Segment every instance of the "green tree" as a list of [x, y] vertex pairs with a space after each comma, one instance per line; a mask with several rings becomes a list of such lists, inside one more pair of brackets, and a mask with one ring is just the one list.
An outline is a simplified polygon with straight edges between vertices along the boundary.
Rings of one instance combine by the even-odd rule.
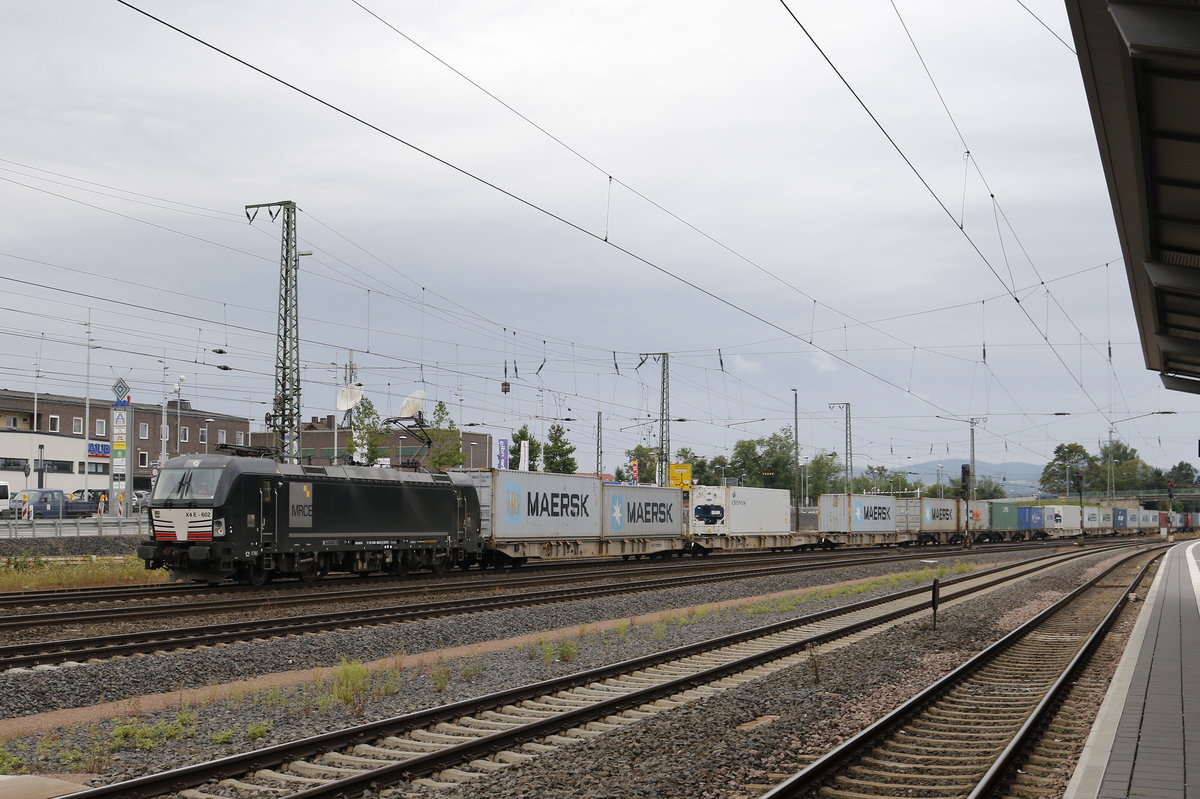
[[[655, 465], [657, 461], [657, 449], [653, 449], [645, 445], [638, 445], [624, 453], [630, 463], [637, 462], [638, 468], [638, 476], [637, 483], [642, 484], [655, 484], [656, 478]], [[631, 470], [625, 469], [631, 480]]]
[[577, 463], [573, 455], [576, 449], [566, 438], [566, 432], [562, 425], [555, 423], [549, 428], [547, 441], [543, 451], [544, 457], [544, 471], [553, 473], [574, 474], [577, 469]]
[[364, 395], [353, 411], [346, 447], [352, 461], [361, 464], [372, 464], [382, 457], [388, 440], [388, 436], [380, 417], [371, 400]]
[[731, 475], [741, 479], [743, 485], [788, 490], [792, 495], [793, 502], [798, 503], [800, 499], [796, 492], [800, 489], [795, 459], [795, 444], [791, 427], [786, 425], [777, 432], [765, 437], [736, 442], [729, 464]]
[[698, 455], [689, 448], [682, 448], [677, 451], [675, 458], [677, 463], [686, 463], [691, 466], [693, 482], [698, 485], [717, 485], [720, 477], [710, 476], [709, 462], [707, 458]]
[[810, 502], [814, 502], [816, 497], [822, 494], [845, 492], [844, 467], [836, 453], [820, 453], [810, 459], [804, 466], [804, 474], [807, 484], [807, 492]]
[[1085, 480], [1085, 490], [1103, 490], [1106, 486], [1106, 478], [1097, 458], [1091, 456], [1082, 445], [1076, 443], [1064, 444], [1056, 446], [1053, 459], [1044, 467], [1039, 483], [1043, 491], [1065, 495], [1071, 493], [1071, 480], [1076, 473], [1083, 473]]
[[431, 426], [427, 431], [432, 443], [430, 454], [430, 465], [433, 470], [441, 471], [464, 465], [466, 457], [462, 450], [462, 441], [461, 432], [456, 426], [444, 402], [438, 401], [431, 419]]
[[1197, 471], [1193, 465], [1185, 461], [1181, 461], [1166, 472], [1165, 477], [1166, 480], [1174, 483], [1176, 487], [1185, 486], [1194, 486], [1197, 482]]
[[529, 441], [529, 458], [530, 462], [527, 470], [531, 471], [536, 470], [542, 450], [542, 445], [530, 432], [527, 425], [523, 425], [512, 437], [510, 447], [510, 464], [512, 469], [522, 469], [520, 457], [521, 448], [519, 444], [523, 441]]

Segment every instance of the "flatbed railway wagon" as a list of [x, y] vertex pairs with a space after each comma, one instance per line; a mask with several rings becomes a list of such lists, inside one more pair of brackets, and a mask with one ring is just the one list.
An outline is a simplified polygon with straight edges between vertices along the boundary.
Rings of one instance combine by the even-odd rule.
[[858, 494], [824, 494], [819, 497], [818, 504], [820, 512], [819, 528], [821, 533], [842, 544], [857, 546], [904, 545], [918, 542], [919, 533], [908, 530], [898, 531], [896, 516], [896, 499], [890, 495]]
[[787, 490], [736, 486], [692, 486], [690, 493], [689, 546], [693, 553], [705, 554], [713, 550], [738, 551], [766, 551], [799, 550], [835, 546], [817, 530], [792, 531], [791, 495]]
[[928, 498], [897, 498], [895, 502], [895, 511], [896, 543], [903, 546], [914, 543], [923, 545], [941, 543], [958, 532], [962, 510], [958, 499]]
[[475, 562], [481, 554], [480, 511], [474, 489], [465, 474], [418, 473], [382, 468], [343, 466], [319, 467], [279, 463], [269, 459], [210, 454], [171, 458], [164, 466], [149, 499], [151, 540], [139, 546], [138, 554], [150, 569], [166, 567], [173, 578], [213, 582], [231, 578], [258, 585], [275, 576], [293, 576], [308, 581], [330, 571], [403, 574], [409, 570], [426, 568], [438, 571]]
[[627, 558], [658, 557], [681, 554], [689, 548], [684, 534], [683, 495], [679, 489], [653, 486], [603, 483], [596, 478], [578, 475], [489, 469], [467, 471], [466, 476], [478, 493], [481, 510], [482, 566], [520, 565], [531, 559], [547, 560], [621, 556]]

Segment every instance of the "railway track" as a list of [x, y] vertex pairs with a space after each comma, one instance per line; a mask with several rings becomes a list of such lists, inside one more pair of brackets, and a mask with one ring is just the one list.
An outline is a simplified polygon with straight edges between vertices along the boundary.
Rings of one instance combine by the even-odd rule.
[[732, 580], [789, 571], [809, 571], [867, 564], [924, 560], [930, 552], [899, 554], [884, 553], [868, 556], [811, 559], [790, 557], [754, 560], [752, 567], [726, 572], [733, 564], [726, 562], [694, 562], [669, 567], [662, 565], [576, 571], [560, 574], [506, 575], [499, 577], [478, 577], [468, 580], [407, 582], [383, 587], [376, 583], [364, 588], [318, 591], [292, 591], [248, 597], [240, 594], [234, 598], [206, 600], [199, 598], [159, 605], [131, 605], [94, 607], [20, 614], [0, 614], [0, 631], [34, 628], [47, 629], [57, 626], [74, 627], [91, 623], [112, 623], [117, 612], [121, 621], [165, 617], [176, 617], [244, 612], [249, 600], [257, 611], [315, 604], [380, 600], [389, 601], [408, 596], [508, 589], [648, 574], [658, 576], [669, 571], [706, 571]]
[[[1014, 796], [1036, 795], [1019, 784], [1032, 782], [1013, 768], [1019, 759], [1045, 758], [1026, 754], [1070, 692], [1077, 676], [1149, 569], [1154, 554], [1129, 556], [1041, 613], [874, 724], [762, 795], [762, 799], [796, 799], [819, 796], [835, 799], [855, 799], [867, 795], [881, 799], [920, 796], [983, 798], [1012, 786]], [[1070, 710], [1059, 722], [1071, 725]]]
[[[425, 619], [610, 596], [827, 568], [831, 565], [802, 562], [769, 567], [723, 569], [713, 573], [694, 574], [594, 585], [570, 585], [558, 588], [402, 605], [243, 621], [204, 626], [150, 630], [102, 636], [31, 642], [0, 646], [0, 669], [78, 662], [91, 659], [176, 650], [248, 640], [409, 622]], [[30, 626], [44, 626], [50, 617], [60, 623], [72, 617], [53, 613], [0, 618], [0, 630]], [[906, 560], [916, 556], [891, 556], [874, 561]], [[111, 617], [113, 610], [104, 609], [99, 612]], [[446, 590], [462, 590], [462, 584]], [[424, 594], [428, 587], [413, 590]], [[511, 581], [499, 581], [503, 585], [511, 585]]]
[[[654, 566], [617, 558], [599, 561], [595, 559], [530, 563], [517, 570], [497, 571], [506, 574], [540, 573], [548, 571], [573, 571], [601, 566], [610, 572], [672, 568], [695, 568], [705, 564], [715, 566], [736, 563], [770, 563], [775, 561], [804, 559], [814, 563], [829, 563], [853, 559], [857, 562], [878, 557], [927, 558], [934, 555], [1004, 551], [1044, 550], [1049, 547], [1068, 546], [1071, 542], [1041, 541], [982, 545], [974, 550], [964, 550], [960, 545], [933, 546], [899, 550], [841, 550], [825, 553], [751, 554], [739, 553], [717, 554], [701, 559], [671, 559], [655, 562]], [[342, 584], [362, 584], [362, 579], [356, 576], [323, 579], [314, 586], [296, 581], [275, 582], [272, 589], [233, 584], [207, 585], [195, 583], [177, 583], [130, 586], [125, 585], [21, 591], [0, 593], [0, 608], [29, 608], [71, 604], [154, 600], [166, 597], [188, 597], [193, 595], [276, 596], [287, 593], [319, 594], [322, 588]], [[440, 578], [431, 574], [410, 575], [401, 579], [383, 576], [372, 577], [369, 582], [379, 590], [385, 590], [387, 586], [423, 584], [439, 581], [462, 582], [476, 581], [487, 572], [472, 570]], [[906, 552], [904, 556], [889, 554], [897, 551]]]
[[[198, 799], [263, 796], [320, 799], [355, 796], [369, 790], [414, 780], [431, 787], [485, 778], [488, 773], [530, 760], [540, 754], [637, 723], [640, 719], [805, 661], [815, 651], [868, 634], [868, 629], [926, 613], [931, 603], [928, 586], [845, 607], [486, 696], [77, 793], [76, 799], [136, 798], [169, 795]], [[945, 581], [941, 594], [943, 602], [952, 601], [1089, 554], [1095, 550], [1058, 555]]]

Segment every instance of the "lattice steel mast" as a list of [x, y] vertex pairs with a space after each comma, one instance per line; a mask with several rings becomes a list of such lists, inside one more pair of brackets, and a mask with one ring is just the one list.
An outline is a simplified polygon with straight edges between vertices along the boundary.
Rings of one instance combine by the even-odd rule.
[[299, 254], [296, 244], [296, 204], [290, 201], [250, 205], [245, 206], [248, 219], [252, 222], [259, 208], [266, 208], [273, 220], [283, 212], [275, 378], [275, 394], [271, 411], [266, 414], [265, 421], [274, 434], [274, 445], [284, 460], [295, 462], [299, 460], [300, 395], [298, 285]]

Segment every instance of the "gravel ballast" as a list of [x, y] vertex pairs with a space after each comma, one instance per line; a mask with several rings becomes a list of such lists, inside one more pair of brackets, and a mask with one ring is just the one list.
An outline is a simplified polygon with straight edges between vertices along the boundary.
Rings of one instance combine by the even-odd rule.
[[42, 537], [38, 538], [20, 537], [6, 537], [6, 522], [0, 521], [0, 557], [36, 557], [109, 555], [136, 555], [137, 545], [145, 540], [145, 535], [123, 535], [87, 536], [64, 535], [60, 537]]
[[[912, 625], [885, 633], [833, 653], [819, 663], [820, 682], [812, 685], [813, 675], [787, 672], [667, 714], [645, 725], [560, 752], [474, 786], [464, 796], [603, 796], [632, 795], [715, 796], [698, 787], [685, 793], [672, 780], [696, 780], [697, 771], [725, 761], [742, 769], [769, 768], [771, 745], [783, 752], [825, 747], [840, 725], [856, 725], [860, 717], [873, 717], [904, 688], [884, 689], [908, 678], [919, 687], [1005, 631], [997, 620], [1009, 626], [1078, 584], [1087, 565], [1069, 565], [940, 613], [936, 632]], [[506, 611], [392, 627], [279, 640], [44, 671], [0, 674], [5, 717], [132, 696], [147, 690], [168, 690], [352, 658], [367, 660], [661, 610], [875, 576], [890, 571], [884, 566], [867, 566], [513, 611]], [[353, 707], [329, 699], [329, 687], [310, 684], [143, 716], [134, 723], [107, 722], [48, 736], [15, 740], [4, 746], [9, 756], [40, 771], [91, 771], [132, 776], [335, 729], [362, 721]], [[366, 718], [382, 718], [596, 666], [888, 592], [892, 589], [805, 602], [792, 613], [750, 616], [740, 610], [725, 610], [683, 623], [663, 623], [604, 633], [590, 633], [574, 641], [576, 654], [569, 663], [546, 657], [546, 644], [498, 652], [436, 666], [376, 674]], [[602, 780], [587, 782], [600, 793], [582, 793], [580, 784], [554, 775], [593, 773], [599, 762], [627, 775], [631, 793], [607, 792]], [[635, 762], [616, 767], [616, 754], [634, 745], [643, 747]], [[780, 718], [746, 732], [731, 727], [772, 714]], [[664, 764], [690, 752], [674, 770]], [[988, 552], [987, 560], [1019, 558]], [[587, 758], [574, 766], [560, 763], [575, 757]], [[717, 787], [727, 776], [713, 776]]]
[[[795, 573], [565, 603], [444, 618], [420, 622], [260, 640], [215, 647], [108, 660], [72, 666], [9, 670], [0, 674], [0, 717], [6, 718], [127, 699], [147, 693], [166, 692], [223, 683], [264, 674], [337, 664], [344, 658], [367, 661], [576, 626], [598, 620], [629, 617], [675, 608], [684, 608], [720, 601], [883, 576], [912, 568], [910, 564], [874, 564], [828, 570]], [[954, 559], [989, 564], [1027, 559], [1028, 553], [991, 553]], [[807, 613], [895, 590], [883, 587], [869, 594], [843, 597], [808, 606]], [[749, 619], [740, 629], [758, 625]], [[168, 621], [158, 620], [157, 627], [169, 627]], [[201, 620], [188, 619], [189, 626]]]

